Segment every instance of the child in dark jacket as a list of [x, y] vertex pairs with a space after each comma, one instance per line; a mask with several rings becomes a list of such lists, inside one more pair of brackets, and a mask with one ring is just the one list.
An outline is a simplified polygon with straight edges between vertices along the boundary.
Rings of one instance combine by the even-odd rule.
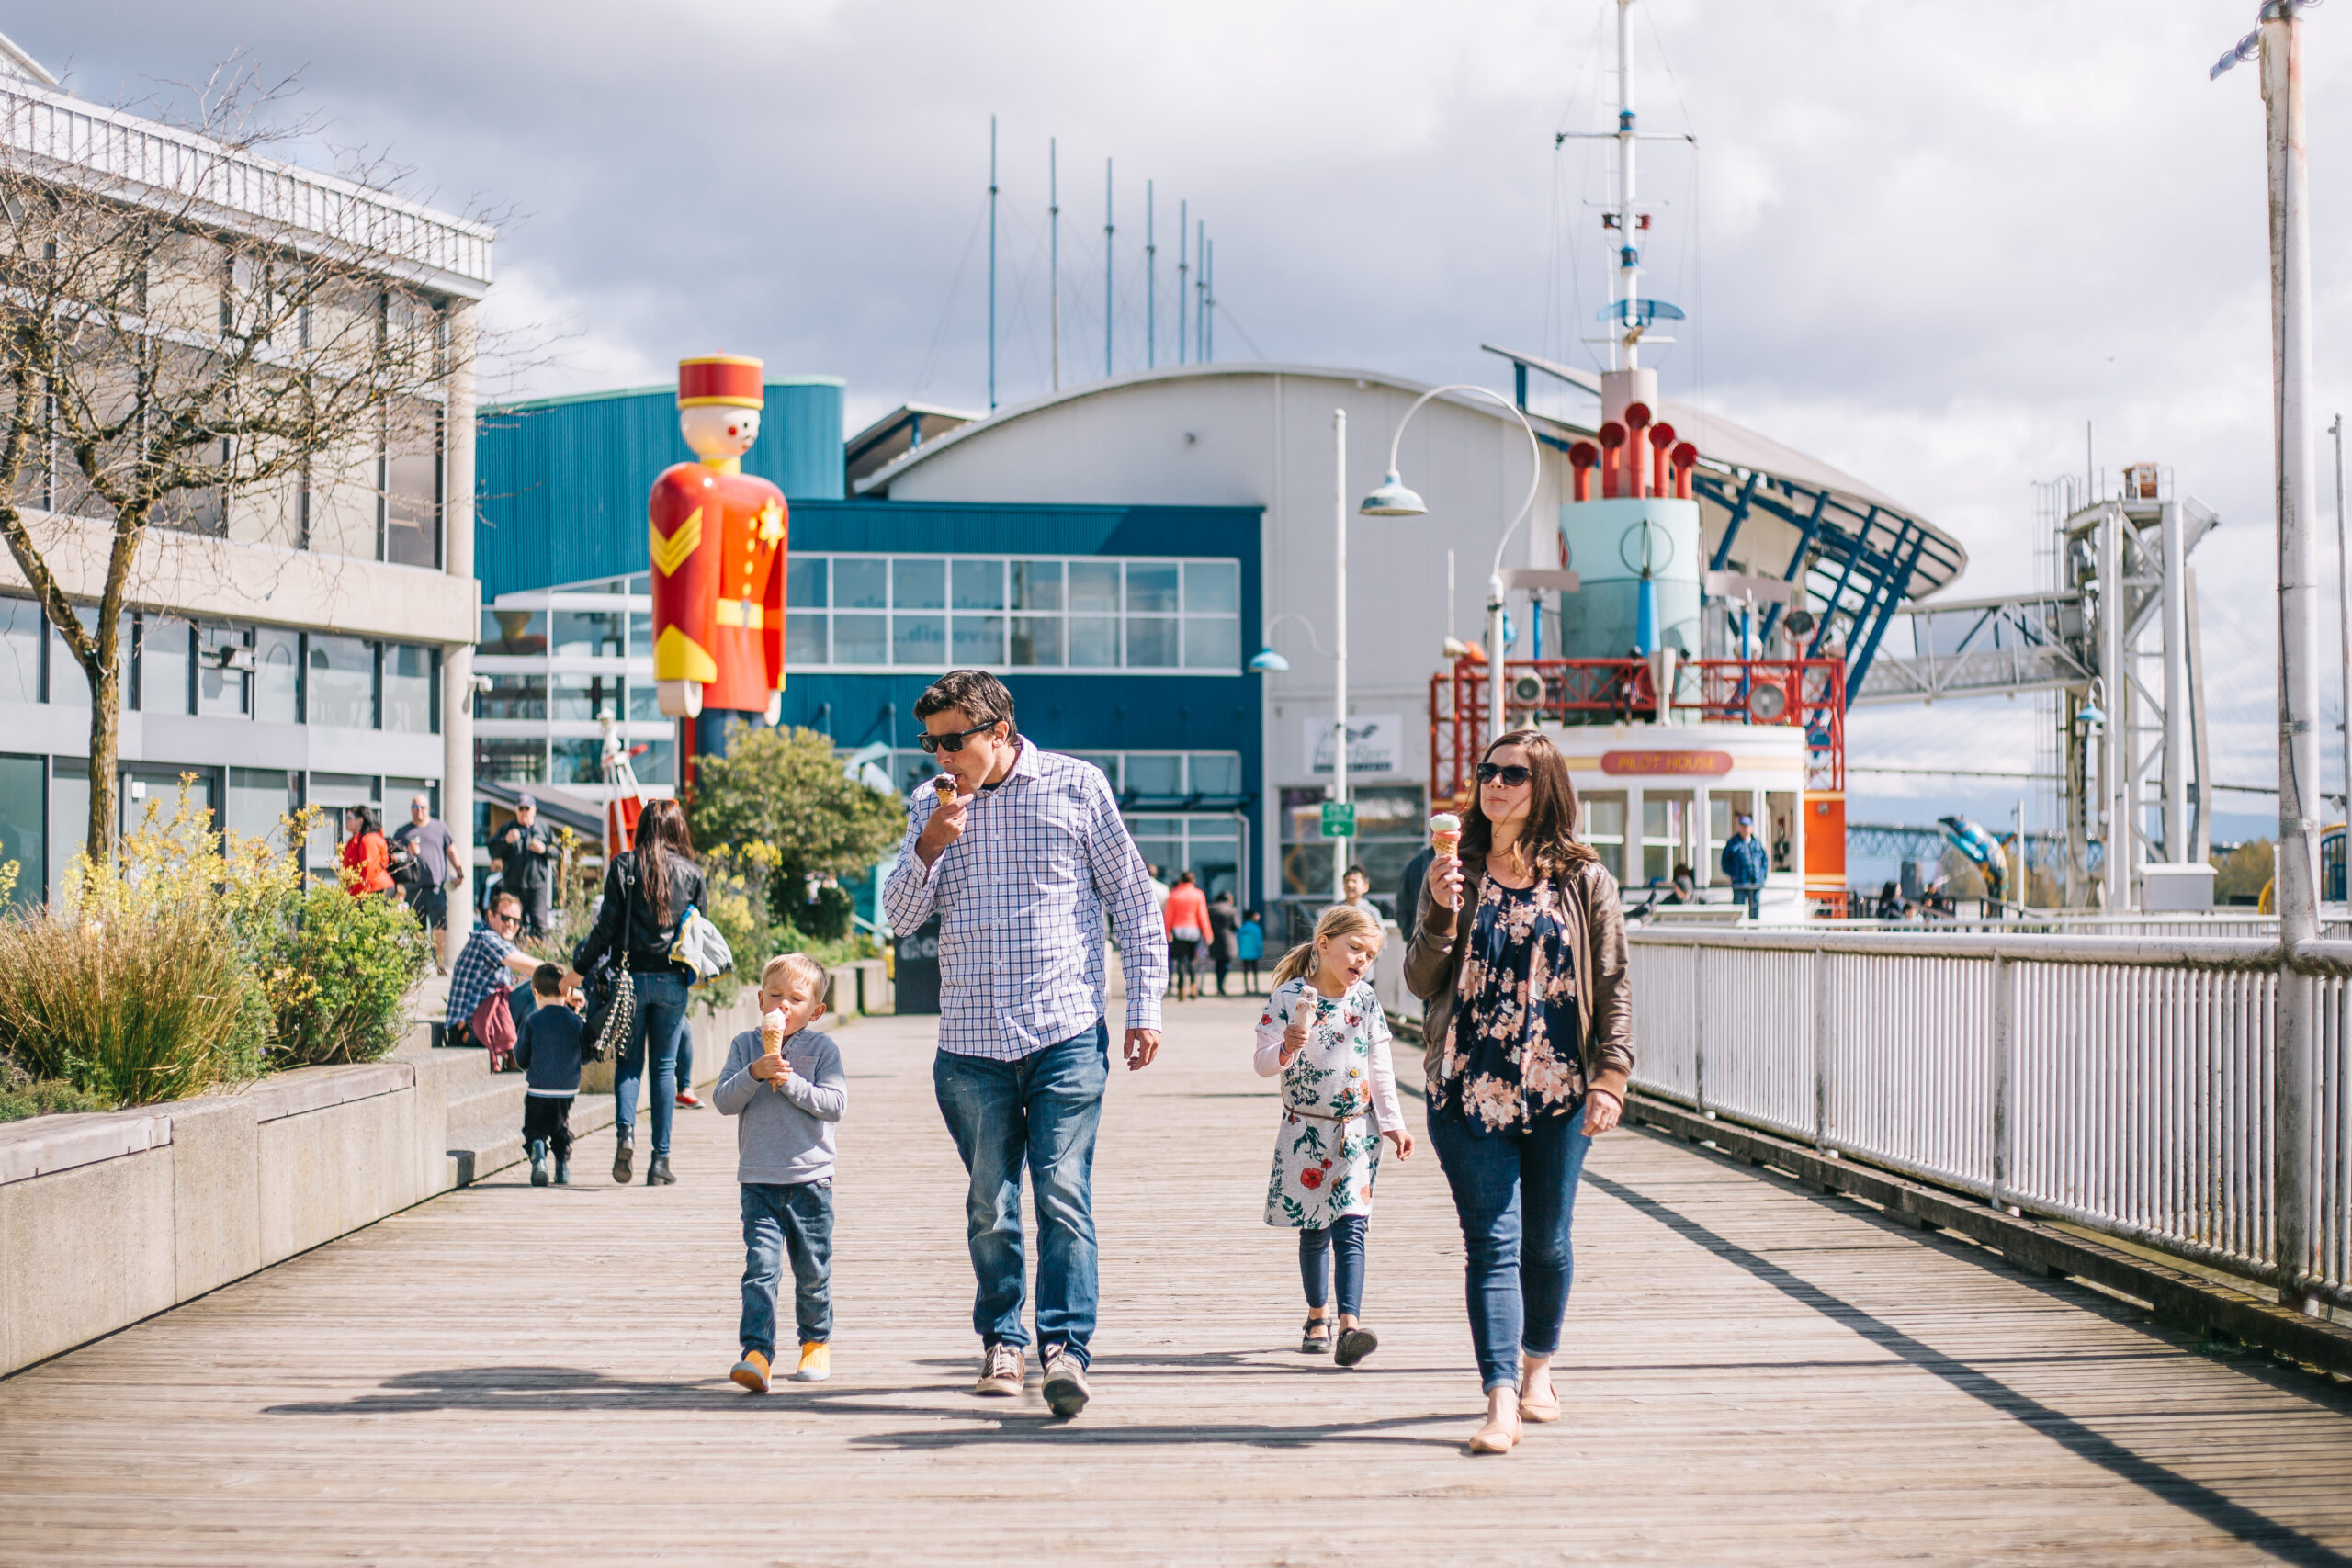
[[580, 1088], [585, 1046], [577, 995], [563, 996], [561, 968], [546, 963], [534, 971], [532, 984], [537, 1006], [526, 1021], [514, 1050], [514, 1061], [526, 1072], [526, 1090], [522, 1136], [530, 1156], [533, 1186], [548, 1185], [548, 1156], [553, 1150], [555, 1184], [569, 1184], [569, 1158], [573, 1138], [568, 1124], [569, 1111]]

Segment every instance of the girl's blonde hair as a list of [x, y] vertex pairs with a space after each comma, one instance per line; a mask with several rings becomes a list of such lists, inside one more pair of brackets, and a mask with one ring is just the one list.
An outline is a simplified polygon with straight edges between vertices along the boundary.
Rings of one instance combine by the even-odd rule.
[[1377, 942], [1385, 939], [1379, 919], [1358, 905], [1345, 904], [1329, 907], [1317, 920], [1311, 941], [1295, 946], [1284, 954], [1273, 971], [1272, 985], [1277, 987], [1294, 978], [1314, 975], [1317, 962], [1317, 942], [1347, 935], [1368, 933]]

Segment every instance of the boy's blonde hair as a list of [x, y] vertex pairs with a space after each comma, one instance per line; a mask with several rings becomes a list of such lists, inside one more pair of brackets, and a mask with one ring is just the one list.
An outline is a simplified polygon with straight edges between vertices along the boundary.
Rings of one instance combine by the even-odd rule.
[[826, 972], [823, 966], [807, 953], [796, 952], [775, 956], [768, 961], [762, 971], [761, 981], [763, 989], [768, 987], [780, 970], [807, 981], [821, 998], [826, 980]]
[[1326, 939], [1368, 932], [1376, 942], [1385, 942], [1385, 931], [1378, 919], [1356, 904], [1342, 904], [1329, 907], [1317, 920], [1312, 940], [1291, 949], [1281, 960], [1273, 972], [1272, 984], [1277, 987], [1294, 978], [1315, 974], [1317, 964], [1316, 943]]

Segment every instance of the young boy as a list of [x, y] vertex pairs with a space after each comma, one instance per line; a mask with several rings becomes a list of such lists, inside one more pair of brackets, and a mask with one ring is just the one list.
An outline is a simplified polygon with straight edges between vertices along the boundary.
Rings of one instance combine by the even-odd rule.
[[514, 1059], [526, 1072], [526, 1092], [522, 1136], [530, 1156], [533, 1186], [548, 1185], [548, 1156], [552, 1145], [555, 1184], [569, 1184], [569, 1156], [573, 1140], [567, 1118], [582, 1080], [583, 1021], [573, 998], [562, 995], [563, 970], [552, 964], [541, 964], [532, 975], [532, 987], [537, 1004], [520, 1032]]
[[[808, 1027], [822, 1010], [826, 973], [806, 953], [775, 957], [764, 966], [758, 1001], [763, 1025], [735, 1036], [712, 1100], [722, 1113], [738, 1117], [739, 1178], [747, 1261], [742, 1280], [741, 1356], [730, 1377], [749, 1392], [768, 1392], [782, 1262], [787, 1251], [796, 1284], [796, 1314], [801, 1353], [793, 1381], [820, 1382], [830, 1376], [830, 1288], [835, 1126], [846, 1106], [845, 1078], [837, 1047], [830, 1037]], [[782, 1028], [772, 1028], [763, 1021], [780, 1010]]]

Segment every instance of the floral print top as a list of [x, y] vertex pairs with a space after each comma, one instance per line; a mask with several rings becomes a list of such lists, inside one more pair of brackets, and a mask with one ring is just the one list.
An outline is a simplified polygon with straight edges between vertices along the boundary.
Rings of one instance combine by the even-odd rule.
[[1555, 882], [1542, 876], [1530, 888], [1509, 888], [1488, 874], [1482, 876], [1474, 924], [1463, 957], [1452, 1025], [1430, 1087], [1431, 1110], [1462, 1115], [1473, 1134], [1521, 1131], [1538, 1118], [1564, 1113], [1577, 1105], [1584, 1093], [1579, 1016], [1571, 955], [1564, 949], [1568, 931]]

